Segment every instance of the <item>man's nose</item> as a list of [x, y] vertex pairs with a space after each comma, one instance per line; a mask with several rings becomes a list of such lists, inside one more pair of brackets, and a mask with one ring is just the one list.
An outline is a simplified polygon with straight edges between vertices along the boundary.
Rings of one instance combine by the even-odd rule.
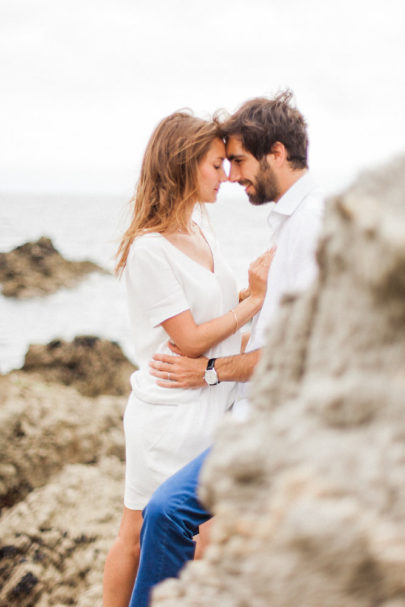
[[240, 172], [236, 166], [232, 165], [231, 165], [228, 178], [230, 182], [238, 182], [240, 179]]

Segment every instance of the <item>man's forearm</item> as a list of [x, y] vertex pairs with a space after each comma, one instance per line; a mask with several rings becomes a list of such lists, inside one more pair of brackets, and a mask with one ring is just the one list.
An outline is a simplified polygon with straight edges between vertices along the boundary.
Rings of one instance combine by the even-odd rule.
[[233, 356], [218, 358], [215, 363], [215, 368], [220, 381], [229, 381], [246, 382], [250, 380], [256, 365], [260, 357], [261, 349], [258, 349], [250, 352]]
[[[190, 358], [183, 356], [175, 356], [164, 354], [156, 354], [150, 362], [150, 373], [157, 378], [158, 385], [170, 388], [194, 388], [207, 386], [203, 376], [207, 365], [208, 359], [204, 357], [196, 358]], [[260, 357], [261, 350], [259, 349], [250, 352], [216, 359], [215, 368], [220, 381], [232, 381], [245, 382], [250, 380], [254, 369]]]

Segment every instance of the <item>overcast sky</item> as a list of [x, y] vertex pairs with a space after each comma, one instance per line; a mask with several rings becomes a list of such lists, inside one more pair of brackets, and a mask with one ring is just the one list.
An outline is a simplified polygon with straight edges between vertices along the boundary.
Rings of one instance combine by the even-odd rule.
[[290, 87], [309, 124], [311, 166], [328, 189], [349, 178], [360, 168], [386, 160], [393, 154], [405, 150], [405, 1], [401, 0], [203, 0], [2, 0], [0, 7], [0, 134], [0, 190], [51, 191], [128, 192], [132, 187], [146, 141], [159, 119], [177, 109], [188, 106], [204, 118], [220, 106], [232, 111], [247, 98], [276, 92], [279, 88]]

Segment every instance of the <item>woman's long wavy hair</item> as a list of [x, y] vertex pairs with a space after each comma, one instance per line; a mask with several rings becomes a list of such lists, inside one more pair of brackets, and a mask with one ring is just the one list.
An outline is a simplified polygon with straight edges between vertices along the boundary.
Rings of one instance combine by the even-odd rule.
[[210, 122], [196, 117], [186, 111], [176, 112], [165, 118], [159, 123], [148, 142], [134, 196], [130, 201], [133, 206], [132, 220], [120, 243], [117, 254], [118, 261], [115, 270], [119, 275], [125, 267], [132, 242], [140, 233], [155, 232], [177, 229], [183, 230], [187, 229], [188, 210], [198, 201], [198, 165], [208, 151], [214, 139], [221, 136], [219, 126], [216, 122]]

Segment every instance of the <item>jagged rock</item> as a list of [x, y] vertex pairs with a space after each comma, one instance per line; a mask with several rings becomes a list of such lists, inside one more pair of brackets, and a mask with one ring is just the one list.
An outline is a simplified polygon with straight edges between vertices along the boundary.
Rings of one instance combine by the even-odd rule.
[[127, 397], [100, 396], [95, 398], [84, 397], [71, 387], [43, 382], [26, 373], [14, 372], [0, 378], [0, 607], [45, 607], [67, 605], [90, 607], [101, 604], [102, 573], [107, 552], [118, 529], [123, 504], [124, 446], [122, 419]]
[[49, 478], [70, 463], [83, 463], [95, 465], [102, 455], [113, 455], [122, 459], [124, 451], [123, 445], [122, 416], [127, 397], [100, 396], [96, 398], [87, 398], [80, 395], [75, 389], [58, 384], [46, 384], [19, 371], [0, 378], [0, 509], [9, 507], [20, 501], [34, 489], [48, 482]]
[[0, 253], [0, 283], [2, 283], [2, 294], [9, 297], [25, 298], [55, 293], [61, 286], [68, 287], [75, 285], [80, 278], [94, 271], [105, 273], [107, 271], [91, 261], [66, 261], [55, 248], [51, 240], [42, 236], [38, 241], [26, 243], [17, 247], [8, 253]]
[[405, 607], [405, 441], [405, 370], [405, 157], [372, 174], [365, 174], [344, 194], [329, 201], [318, 254], [320, 278], [305, 295], [286, 297], [279, 315], [269, 332], [268, 344], [256, 373], [252, 395], [253, 415], [244, 424], [227, 419], [202, 475], [201, 497], [216, 515], [212, 533], [212, 543], [202, 560], [188, 564], [178, 580], [168, 580], [156, 589], [152, 603], [156, 607], [197, 607], [217, 604], [223, 607], [375, 607]]
[[101, 394], [110, 394], [117, 395], [128, 394], [130, 389], [129, 378], [135, 367], [125, 356], [118, 343], [92, 336], [78, 336], [71, 343], [57, 338], [46, 345], [31, 345], [27, 352], [22, 370], [26, 372], [34, 373], [47, 381], [59, 382], [66, 385], [73, 386], [81, 393], [87, 396], [95, 396]]
[[80, 607], [93, 607], [101, 604], [102, 580], [105, 557], [117, 531], [122, 510], [123, 476], [123, 463], [115, 457], [103, 457], [97, 466], [77, 464], [66, 465], [61, 472], [51, 477], [46, 485], [31, 492], [27, 498], [5, 512], [0, 520], [0, 607], [47, 607], [69, 605]]

